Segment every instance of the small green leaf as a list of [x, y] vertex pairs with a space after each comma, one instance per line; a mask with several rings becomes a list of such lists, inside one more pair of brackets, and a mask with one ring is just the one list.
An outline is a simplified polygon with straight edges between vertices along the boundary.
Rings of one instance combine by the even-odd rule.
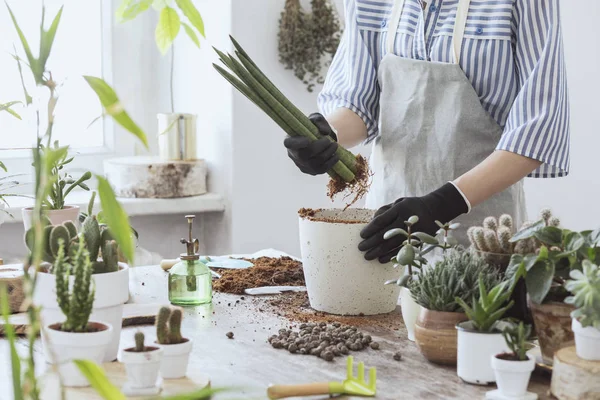
[[119, 22], [123, 21], [123, 15], [125, 11], [130, 5], [134, 0], [122, 0], [117, 9], [115, 12], [116, 17]]
[[74, 360], [74, 362], [80, 371], [86, 378], [95, 391], [105, 400], [126, 400], [126, 396], [115, 386], [110, 381], [101, 367], [92, 361], [86, 360]]
[[408, 233], [403, 229], [399, 228], [395, 228], [385, 232], [384, 236], [384, 240], [387, 240], [393, 237], [400, 235], [402, 235], [406, 237], [408, 236]]
[[424, 243], [429, 244], [435, 245], [438, 244], [438, 240], [434, 237], [428, 234], [421, 232], [415, 232], [415, 233], [411, 235], [414, 236]]
[[129, 5], [125, 7], [123, 11], [119, 15], [119, 9], [117, 16], [119, 22], [123, 22], [131, 20], [136, 18], [140, 14], [148, 10], [152, 4], [152, 0], [140, 0], [132, 4], [129, 1]]
[[33, 74], [37, 85], [43, 83], [43, 70], [40, 70], [40, 66], [38, 60], [34, 57], [30, 47], [23, 32], [19, 26], [17, 21], [11, 9], [5, 1], [6, 6], [9, 11], [13, 24], [18, 35], [24, 50], [29, 63], [30, 68]]
[[414, 247], [412, 245], [408, 244], [409, 245], [404, 245], [400, 250], [396, 258], [398, 263], [401, 265], [408, 265], [413, 263], [415, 255]]
[[198, 37], [193, 29], [187, 24], [182, 22], [182, 24], [184, 28], [186, 33], [189, 37], [196, 45], [199, 49], [200, 47], [200, 42]]
[[107, 225], [118, 244], [125, 257], [129, 262], [133, 263], [135, 252], [135, 246], [131, 234], [131, 229], [128, 216], [117, 200], [114, 192], [108, 181], [101, 176], [96, 175], [98, 182], [98, 192], [100, 199], [102, 208]]
[[12, 115], [16, 118], [20, 120], [22, 119], [19, 114], [18, 114], [13, 110], [9, 107], [11, 107], [16, 104], [22, 104], [22, 102], [18, 101], [11, 101], [11, 102], [0, 104], [0, 112], [4, 111]]
[[146, 148], [148, 148], [148, 144], [146, 135], [143, 131], [131, 118], [123, 108], [115, 92], [103, 79], [90, 76], [84, 76], [84, 78], [97, 95], [107, 114], [111, 116], [116, 122], [128, 131], [140, 139]]
[[166, 7], [162, 9], [156, 29], [155, 34], [156, 44], [163, 55], [165, 54], [178, 34], [181, 26], [181, 22], [176, 10], [170, 7]]
[[413, 225], [417, 223], [419, 220], [418, 216], [414, 215], [408, 219], [407, 224]]
[[459, 228], [462, 225], [459, 223], [453, 223], [449, 225], [449, 229], [451, 230], [455, 230]]
[[201, 15], [194, 5], [191, 0], [176, 0], [177, 5], [184, 15], [196, 29], [202, 37], [206, 37], [205, 32], [204, 23]]
[[596, 229], [589, 234], [587, 238], [588, 242], [589, 243], [591, 247], [596, 247], [599, 243], [600, 245], [600, 229]]
[[[585, 243], [585, 238], [580, 233], [576, 232], [569, 232], [565, 239], [565, 251], [572, 252], [578, 251]], [[589, 239], [595, 240], [591, 235]]]
[[534, 237], [535, 233], [546, 226], [544, 220], [540, 220], [534, 224], [529, 227], [522, 230], [516, 233], [509, 241], [513, 243], [521, 240], [530, 238]]
[[547, 245], [552, 246], [560, 246], [562, 243], [562, 230], [556, 227], [548, 226], [536, 231], [534, 235], [536, 239]]
[[5, 172], [7, 172], [8, 171], [5, 165], [1, 160], [0, 162], [0, 169], [1, 169]]
[[48, 31], [45, 31], [42, 24], [40, 30], [41, 34], [40, 43], [39, 64], [42, 71], [45, 71], [45, 67], [48, 59], [50, 55], [53, 44], [60, 21], [62, 14], [64, 6], [61, 6], [50, 27]]
[[541, 304], [550, 290], [555, 270], [554, 264], [549, 262], [542, 262], [536, 264], [532, 269], [527, 272], [526, 278], [526, 283], [527, 289], [532, 301], [537, 304]]

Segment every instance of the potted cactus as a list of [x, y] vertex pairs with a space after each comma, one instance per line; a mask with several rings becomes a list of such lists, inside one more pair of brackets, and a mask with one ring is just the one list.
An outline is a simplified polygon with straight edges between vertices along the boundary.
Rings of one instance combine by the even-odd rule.
[[158, 346], [144, 346], [145, 337], [143, 333], [139, 331], [134, 334], [135, 343], [134, 347], [123, 349], [119, 354], [119, 361], [125, 365], [127, 377], [127, 381], [123, 387], [124, 394], [129, 395], [150, 395], [157, 394], [160, 389], [158, 378], [161, 362], [163, 355], [163, 349]]
[[160, 309], [156, 319], [156, 324], [157, 342], [162, 348], [164, 353], [160, 368], [161, 376], [165, 379], [172, 379], [181, 378], [185, 376], [187, 372], [189, 357], [192, 347], [192, 339], [182, 337], [181, 332], [181, 325], [183, 314], [180, 308], [172, 308], [165, 306]]
[[[456, 302], [464, 309], [469, 321], [461, 322], [455, 326], [458, 331], [457, 350], [457, 375], [466, 382], [481, 385], [485, 385], [495, 382], [495, 377], [490, 362], [491, 357], [496, 354], [505, 352], [509, 350], [501, 332], [507, 324], [500, 320], [504, 314], [512, 305], [512, 301], [509, 301], [516, 279], [512, 281], [505, 280], [495, 286], [488, 292], [482, 273], [479, 277], [479, 297], [473, 296], [471, 306], [460, 297], [456, 297]], [[517, 280], [524, 273], [522, 267], [516, 276]]]
[[[44, 230], [44, 240], [43, 259], [46, 263], [47, 268], [38, 274], [33, 300], [36, 305], [42, 306], [42, 317], [46, 320], [57, 320], [61, 318], [62, 311], [56, 299], [56, 273], [54, 266], [58, 257], [61, 243], [64, 250], [66, 262], [70, 262], [82, 242], [89, 255], [92, 271], [92, 279], [95, 285], [96, 295], [91, 318], [94, 320], [105, 321], [113, 325], [112, 338], [104, 360], [106, 362], [116, 360], [121, 330], [123, 304], [129, 299], [129, 268], [127, 264], [118, 262], [118, 247], [110, 232], [105, 226], [101, 227], [95, 216], [91, 215], [92, 198], [89, 215], [83, 223], [80, 233], [73, 222], [68, 221], [60, 225], [49, 225], [47, 221]], [[29, 230], [24, 236], [29, 249], [33, 249], [33, 230]], [[101, 251], [103, 257], [99, 257]]]
[[600, 268], [588, 260], [583, 260], [583, 271], [576, 270], [570, 271], [571, 280], [567, 281], [566, 285], [566, 289], [570, 291], [573, 295], [566, 298], [565, 302], [578, 308], [571, 313], [572, 319], [572, 327], [575, 337], [576, 353], [579, 358], [586, 360], [600, 361]]
[[478, 293], [478, 277], [482, 275], [486, 287], [492, 287], [500, 282], [500, 275], [480, 256], [472, 252], [456, 249], [447, 251], [442, 260], [436, 263], [434, 267], [421, 270], [409, 285], [410, 291], [416, 303], [422, 307], [415, 326], [415, 341], [421, 353], [429, 361], [440, 364], [456, 365], [457, 349], [457, 337], [456, 324], [468, 319], [460, 305], [455, 301], [458, 296], [468, 304]]
[[510, 352], [507, 352], [494, 355], [491, 360], [491, 364], [495, 374], [498, 390], [494, 391], [488, 392], [487, 398], [525, 398], [526, 394], [530, 398], [537, 398], [537, 395], [533, 395], [527, 392], [528, 385], [532, 372], [535, 367], [535, 360], [527, 355], [528, 348], [527, 341], [531, 333], [531, 326], [521, 323], [505, 328], [502, 333]]
[[90, 386], [87, 380], [72, 361], [76, 359], [87, 359], [98, 363], [103, 361], [107, 347], [111, 340], [113, 329], [111, 323], [90, 321], [95, 296], [95, 292], [92, 282], [92, 263], [89, 257], [89, 253], [84, 244], [85, 240], [82, 234], [73, 254], [68, 258], [64, 242], [61, 238], [59, 241], [56, 259], [53, 265], [55, 280], [55, 300], [59, 306], [65, 318], [63, 322], [57, 322], [59, 319], [45, 319], [50, 322], [42, 332], [42, 340], [45, 357], [48, 363], [57, 363], [65, 386], [73, 387]]

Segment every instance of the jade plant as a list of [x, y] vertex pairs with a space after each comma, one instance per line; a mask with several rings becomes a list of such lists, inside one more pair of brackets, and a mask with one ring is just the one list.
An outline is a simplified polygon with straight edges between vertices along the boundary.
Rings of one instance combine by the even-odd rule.
[[524, 361], [528, 359], [527, 354], [529, 347], [528, 340], [531, 334], [532, 326], [521, 322], [518, 324], [511, 324], [504, 329], [502, 333], [507, 345], [511, 352], [511, 356], [517, 361]]
[[576, 319], [581, 323], [582, 327], [593, 327], [600, 330], [600, 268], [588, 260], [583, 260], [583, 271], [573, 270], [570, 273], [571, 280], [567, 281], [565, 287], [572, 295], [565, 299], [566, 303], [574, 305], [577, 308], [571, 314], [572, 318]]
[[188, 339], [183, 338], [181, 334], [181, 324], [183, 316], [182, 310], [177, 308], [173, 309], [167, 306], [163, 306], [159, 311], [156, 320], [156, 330], [158, 343], [164, 345], [184, 343]]
[[[68, 260], [65, 251], [65, 242], [60, 238], [57, 256], [54, 265], [54, 273], [56, 276], [56, 293], [58, 305], [66, 317], [66, 321], [61, 324], [60, 330], [67, 332], [84, 332], [88, 330], [88, 321], [92, 311], [95, 293], [91, 277], [92, 273], [92, 263], [90, 262], [89, 253], [85, 247], [84, 243], [85, 239], [81, 237], [78, 243], [76, 253]], [[69, 275], [74, 274], [74, 281], [71, 291], [69, 288]]]
[[472, 298], [477, 296], [479, 290], [478, 277], [482, 276], [485, 286], [489, 287], [497, 285], [501, 280], [500, 275], [480, 256], [472, 252], [455, 249], [451, 249], [445, 254], [444, 258], [432, 267], [421, 270], [408, 285], [411, 295], [418, 304], [431, 311], [450, 312], [463, 312], [461, 306], [457, 303], [456, 298], [461, 298], [465, 303], [470, 303]]
[[443, 224], [437, 220], [436, 223], [439, 227], [435, 237], [426, 233], [413, 231], [413, 226], [419, 222], [418, 216], [411, 216], [405, 223], [407, 229], [396, 228], [389, 231], [384, 234], [384, 239], [387, 240], [400, 234], [406, 238], [399, 250], [398, 254], [389, 261], [394, 262], [394, 267], [407, 267], [407, 274], [396, 280], [391, 280], [384, 283], [387, 284], [395, 284], [406, 287], [413, 278], [417, 271], [422, 269], [428, 262], [425, 256], [436, 248], [442, 249], [444, 252], [449, 249], [457, 246], [458, 242], [450, 233], [459, 227], [460, 223], [451, 223]]

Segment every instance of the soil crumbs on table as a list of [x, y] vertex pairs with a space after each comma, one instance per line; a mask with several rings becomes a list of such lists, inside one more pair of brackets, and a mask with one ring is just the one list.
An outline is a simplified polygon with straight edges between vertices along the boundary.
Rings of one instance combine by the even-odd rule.
[[315, 322], [320, 322], [333, 323], [338, 322], [342, 324], [360, 327], [368, 327], [374, 330], [398, 330], [402, 322], [401, 314], [397, 311], [385, 314], [370, 316], [340, 316], [317, 311], [311, 308], [307, 292], [295, 292], [293, 293], [284, 293], [274, 298], [264, 299], [256, 298], [256, 302], [263, 303], [259, 310], [267, 311], [286, 318], [294, 322], [306, 323]]
[[235, 294], [244, 294], [244, 289], [266, 286], [304, 286], [305, 282], [302, 267], [302, 263], [289, 257], [272, 258], [270, 257], [261, 257], [256, 259], [246, 260], [253, 263], [253, 267], [242, 269], [230, 269], [214, 268], [213, 270], [219, 273], [222, 277], [213, 282], [213, 288], [215, 291]]

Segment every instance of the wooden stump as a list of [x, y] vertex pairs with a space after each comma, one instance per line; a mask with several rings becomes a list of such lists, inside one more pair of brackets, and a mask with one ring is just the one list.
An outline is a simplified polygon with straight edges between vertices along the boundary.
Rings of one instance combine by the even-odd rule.
[[0, 266], [0, 284], [7, 284], [9, 309], [11, 313], [15, 313], [21, 311], [21, 307], [25, 297], [23, 289], [23, 282], [22, 278], [23, 272], [22, 265], [18, 264], [12, 265], [4, 265]]
[[204, 160], [184, 161], [166, 161], [153, 157], [127, 157], [125, 158], [109, 159], [104, 162], [104, 170], [114, 189], [117, 196], [129, 198], [179, 198], [200, 195], [206, 193], [206, 166]]
[[575, 347], [571, 346], [557, 351], [554, 356], [551, 390], [552, 394], [560, 400], [600, 400], [600, 361], [588, 361], [580, 359], [576, 354]]

